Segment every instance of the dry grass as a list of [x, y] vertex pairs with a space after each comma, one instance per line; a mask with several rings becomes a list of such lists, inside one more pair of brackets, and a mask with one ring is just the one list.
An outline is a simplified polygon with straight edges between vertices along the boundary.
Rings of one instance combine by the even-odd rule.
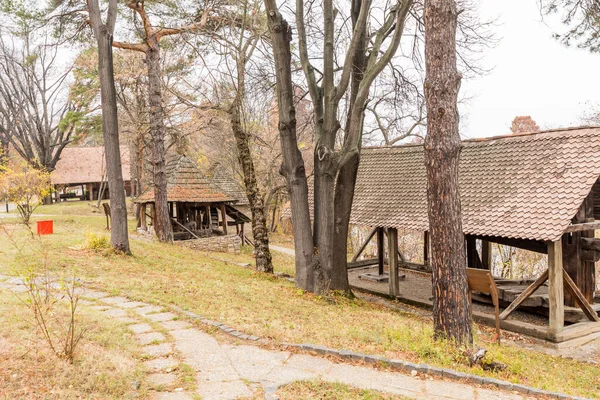
[[[460, 350], [448, 343], [432, 341], [431, 320], [392, 310], [359, 300], [351, 300], [341, 297], [321, 298], [294, 288], [293, 283], [218, 260], [230, 259], [236, 262], [252, 262], [251, 255], [247, 253], [237, 256], [198, 253], [191, 250], [150, 241], [132, 239], [133, 257], [79, 249], [86, 231], [101, 233], [104, 218], [86, 216], [70, 217], [55, 217], [55, 235], [42, 238], [52, 253], [53, 267], [57, 271], [75, 267], [82, 278], [114, 293], [124, 292], [141, 300], [156, 300], [175, 304], [248, 333], [282, 342], [311, 343], [429, 364], [521, 383], [544, 389], [591, 397], [600, 397], [597, 366], [551, 356], [509, 345], [495, 346], [487, 341], [489, 335], [476, 335], [475, 342], [489, 349], [490, 358], [508, 364], [508, 371], [493, 373], [466, 364]], [[10, 272], [10, 261], [14, 259], [14, 253], [4, 240], [0, 240], [0, 256], [10, 260], [0, 268], [0, 273]], [[276, 256], [275, 269], [281, 271], [291, 271], [291, 258]], [[23, 232], [17, 234], [22, 241], [29, 240]]]
[[13, 399], [24, 398], [59, 399], [75, 399], [84, 398], [107, 399], [133, 398], [146, 395], [144, 389], [135, 391], [132, 382], [136, 381], [141, 382], [144, 378], [144, 372], [136, 358], [137, 346], [131, 334], [121, 325], [108, 321], [90, 310], [81, 315], [81, 324], [87, 327], [87, 333], [77, 350], [73, 364], [59, 359], [51, 352], [46, 343], [36, 334], [30, 313], [25, 304], [14, 294], [1, 290], [0, 295], [0, 373], [0, 398]]
[[371, 390], [367, 390], [357, 389], [341, 383], [329, 383], [321, 381], [299, 381], [286, 385], [280, 388], [276, 393], [281, 400], [311, 400], [316, 399], [339, 400], [395, 400], [406, 399], [406, 397], [386, 394]]

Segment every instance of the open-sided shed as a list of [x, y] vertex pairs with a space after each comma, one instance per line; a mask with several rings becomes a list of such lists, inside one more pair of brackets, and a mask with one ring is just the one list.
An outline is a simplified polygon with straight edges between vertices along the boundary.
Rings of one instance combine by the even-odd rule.
[[[167, 181], [167, 198], [169, 205], [170, 215], [172, 219], [175, 239], [188, 239], [192, 237], [204, 237], [219, 233], [228, 235], [228, 225], [235, 225], [237, 233], [243, 233], [243, 225], [251, 220], [233, 206], [238, 200], [226, 194], [201, 172], [191, 160], [183, 154], [171, 157], [168, 161], [166, 167]], [[135, 201], [141, 205], [141, 215], [146, 215], [148, 205], [152, 206], [154, 202], [154, 189], [150, 187]], [[146, 218], [142, 218], [141, 225], [142, 229], [147, 229]], [[152, 220], [154, 219], [154, 207], [151, 207], [152, 211], [150, 215]]]
[[[549, 327], [537, 336], [559, 342], [586, 334], [600, 332], [597, 313], [594, 307], [595, 263], [600, 257], [600, 239], [595, 239], [595, 229], [600, 227], [600, 192], [600, 128], [573, 128], [464, 141], [460, 159], [459, 181], [469, 268], [490, 268], [491, 243], [499, 243], [548, 255], [548, 268], [537, 281], [523, 291], [502, 314], [503, 318], [548, 282], [545, 296], [549, 314]], [[383, 240], [385, 231], [389, 238], [390, 294], [396, 295], [398, 258], [396, 254], [398, 229], [424, 232], [425, 238], [424, 259], [427, 260], [427, 239], [428, 223], [424, 150], [422, 144], [394, 147], [366, 148], [362, 151], [350, 223], [375, 227], [368, 240], [374, 235], [378, 235], [380, 274], [383, 273]], [[564, 326], [564, 305], [579, 306], [589, 321]], [[481, 253], [477, 248], [476, 242], [481, 240]]]

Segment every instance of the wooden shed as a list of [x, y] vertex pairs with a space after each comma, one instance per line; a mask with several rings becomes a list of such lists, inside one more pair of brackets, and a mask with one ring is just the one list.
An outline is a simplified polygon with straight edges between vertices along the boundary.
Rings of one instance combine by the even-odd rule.
[[[195, 164], [186, 155], [177, 155], [170, 158], [167, 163], [166, 172], [168, 181], [167, 188], [167, 197], [170, 215], [173, 222], [174, 240], [180, 240], [217, 235], [226, 235], [230, 233], [230, 226], [235, 227], [237, 233], [243, 236], [244, 224], [251, 221], [246, 215], [235, 208], [236, 199], [226, 194], [200, 171]], [[141, 205], [141, 215], [147, 216], [141, 220], [141, 228], [146, 230], [148, 226], [146, 219], [149, 215], [151, 223], [154, 218], [154, 191], [151, 186], [143, 192], [141, 196], [133, 201]]]
[[[490, 268], [491, 242], [547, 254], [547, 269], [533, 284], [525, 285], [503, 314], [503, 318], [529, 298], [536, 297], [547, 310], [549, 323], [547, 328], [532, 333], [550, 341], [561, 342], [585, 335], [600, 334], [597, 312], [600, 307], [595, 301], [595, 262], [600, 259], [600, 239], [595, 239], [595, 230], [600, 228], [600, 149], [600, 128], [584, 127], [463, 141], [460, 159], [460, 186], [463, 221], [469, 268]], [[409, 145], [397, 147], [366, 148], [362, 151], [351, 217], [351, 224], [375, 227], [367, 241], [376, 235], [379, 243], [379, 258], [373, 262], [379, 264], [379, 274], [383, 275], [384, 253], [384, 234], [389, 239], [390, 294], [397, 297], [397, 265], [403, 262], [402, 254], [396, 257], [398, 246], [397, 235], [398, 229], [423, 232], [424, 236], [424, 259], [427, 264], [428, 242], [427, 185], [423, 145]], [[565, 324], [565, 307], [579, 307], [588, 322]], [[364, 265], [365, 261], [356, 261], [364, 245], [348, 267]]]
[[[66, 147], [62, 152], [60, 158], [51, 174], [51, 181], [56, 193], [53, 200], [58, 201], [76, 197], [89, 200], [105, 199], [109, 199], [109, 193], [107, 181], [105, 155], [103, 146], [94, 147]], [[130, 153], [126, 146], [120, 146], [122, 173], [127, 196], [131, 194]]]

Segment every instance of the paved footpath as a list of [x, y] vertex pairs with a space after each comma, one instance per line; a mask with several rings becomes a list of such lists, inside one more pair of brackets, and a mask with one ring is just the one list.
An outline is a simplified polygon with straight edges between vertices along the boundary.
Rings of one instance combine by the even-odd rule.
[[[279, 386], [300, 380], [319, 379], [330, 382], [339, 382], [365, 389], [372, 389], [416, 399], [477, 399], [481, 400], [502, 399], [531, 399], [535, 398], [448, 381], [417, 377], [396, 372], [382, 371], [366, 367], [334, 362], [320, 357], [277, 350], [267, 350], [244, 340], [237, 340], [235, 345], [222, 342], [188, 322], [182, 316], [156, 305], [131, 300], [126, 297], [112, 296], [105, 292], [85, 290], [82, 295], [86, 300], [85, 305], [102, 313], [108, 318], [119, 320], [132, 331], [143, 348], [150, 387], [163, 391], [153, 391], [150, 400], [179, 400], [192, 399], [199, 395], [203, 400], [234, 399], [253, 396], [259, 390], [264, 390], [265, 398], [271, 400], [277, 399], [275, 392]], [[177, 387], [177, 366], [182, 362], [188, 364], [196, 373], [197, 393], [189, 393]], [[0, 275], [0, 290], [19, 292], [25, 290], [18, 279]]]

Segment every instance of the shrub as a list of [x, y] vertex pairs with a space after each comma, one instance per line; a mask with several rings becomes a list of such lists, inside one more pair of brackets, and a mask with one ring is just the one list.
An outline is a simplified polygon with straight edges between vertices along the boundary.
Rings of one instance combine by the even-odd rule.
[[108, 237], [103, 235], [98, 235], [94, 233], [90, 232], [86, 232], [85, 237], [84, 248], [97, 251], [105, 250], [110, 248], [110, 241]]

